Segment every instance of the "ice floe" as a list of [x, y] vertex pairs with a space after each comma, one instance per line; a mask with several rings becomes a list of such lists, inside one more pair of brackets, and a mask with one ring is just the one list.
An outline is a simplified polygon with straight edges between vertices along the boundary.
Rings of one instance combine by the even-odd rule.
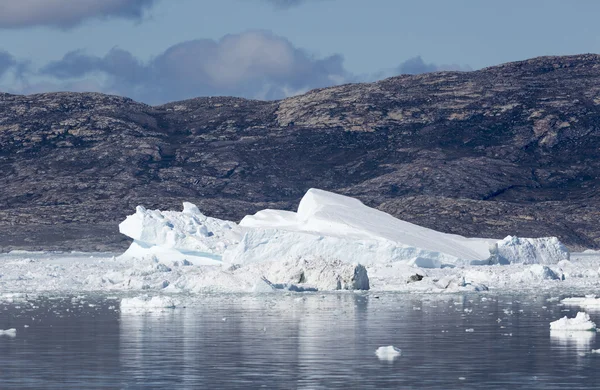
[[378, 358], [378, 359], [391, 362], [395, 360], [396, 358], [400, 357], [402, 353], [401, 349], [398, 348], [393, 346], [382, 346], [378, 348], [377, 349], [375, 353]]
[[589, 314], [582, 312], [578, 312], [575, 318], [569, 318], [566, 316], [560, 319], [550, 323], [550, 329], [554, 331], [596, 331], [596, 324], [591, 321]]
[[1, 330], [0, 331], [0, 336], [16, 337], [16, 334], [17, 332], [15, 328], [9, 328], [11, 329]]
[[596, 298], [595, 295], [590, 295], [583, 297], [574, 297], [566, 298], [560, 301], [561, 304], [568, 306], [578, 306], [589, 310], [598, 311], [600, 310], [600, 298]]
[[177, 302], [173, 298], [165, 296], [152, 296], [144, 295], [138, 297], [128, 298], [124, 298], [121, 300], [120, 307], [121, 312], [148, 312], [161, 311], [177, 308]]

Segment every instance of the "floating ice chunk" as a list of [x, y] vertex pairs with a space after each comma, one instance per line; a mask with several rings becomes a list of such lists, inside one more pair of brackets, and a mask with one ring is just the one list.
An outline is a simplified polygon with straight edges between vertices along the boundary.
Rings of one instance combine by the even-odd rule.
[[566, 298], [561, 301], [561, 304], [569, 306], [577, 306], [586, 308], [592, 310], [600, 310], [600, 298], [596, 298], [595, 296], [587, 296], [585, 297], [576, 297]]
[[402, 352], [401, 349], [397, 348], [393, 346], [382, 346], [377, 349], [375, 353], [378, 358], [383, 361], [388, 361], [390, 362], [401, 356]]
[[1, 330], [0, 331], [0, 336], [16, 337], [16, 329], [14, 328], [9, 328], [11, 329]]
[[146, 312], [163, 311], [166, 309], [173, 309], [177, 306], [177, 302], [172, 298], [164, 296], [158, 296], [150, 297], [146, 295], [132, 298], [122, 298], [120, 306], [122, 312], [139, 312], [148, 311]]
[[523, 238], [512, 236], [507, 236], [506, 238], [498, 242], [490, 247], [490, 264], [513, 264], [517, 263], [528, 264], [556, 264], [561, 261], [570, 259], [570, 252], [556, 237], [534, 238]]
[[592, 322], [588, 314], [584, 312], [579, 312], [576, 317], [571, 319], [566, 316], [556, 321], [550, 323], [550, 329], [556, 331], [558, 330], [563, 331], [592, 331], [596, 330], [596, 324]]
[[600, 349], [592, 349], [591, 352], [593, 354], [600, 354]]

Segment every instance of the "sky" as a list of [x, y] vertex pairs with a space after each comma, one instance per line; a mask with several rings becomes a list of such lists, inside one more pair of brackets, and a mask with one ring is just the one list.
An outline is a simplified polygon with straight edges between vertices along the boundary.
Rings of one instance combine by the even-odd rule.
[[21, 94], [58, 91], [90, 91], [123, 95], [152, 105], [201, 96], [237, 96], [256, 99], [277, 99], [305, 92], [311, 89], [352, 82], [367, 82], [406, 73], [412, 74], [444, 70], [470, 71], [497, 64], [545, 55], [596, 53], [600, 51], [600, 25], [596, 20], [600, 10], [600, 0], [524, 0], [483, 1], [479, 0], [406, 0], [0, 0], [0, 91]]

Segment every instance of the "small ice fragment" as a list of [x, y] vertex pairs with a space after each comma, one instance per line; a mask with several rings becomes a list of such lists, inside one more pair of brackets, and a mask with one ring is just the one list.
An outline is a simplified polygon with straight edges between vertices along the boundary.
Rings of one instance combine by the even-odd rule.
[[591, 352], [593, 354], [600, 354], [600, 349], [592, 349]]
[[401, 356], [402, 350], [393, 346], [382, 346], [377, 349], [375, 353], [379, 360], [392, 362], [393, 361], [400, 356]]
[[473, 332], [474, 332], [474, 329], [472, 328], [467, 328], [466, 330], [465, 328], [465, 332], [470, 332], [468, 333]]
[[121, 312], [125, 312], [146, 311], [150, 312], [155, 311], [163, 311], [166, 309], [174, 309], [177, 304], [172, 298], [163, 296], [155, 296], [151, 298], [146, 295], [132, 298], [122, 298], [120, 306]]
[[462, 380], [460, 381], [467, 379], [464, 377], [460, 377], [457, 379]]
[[16, 337], [16, 329], [14, 328], [9, 328], [11, 329], [1, 330], [0, 331], [0, 336]]
[[575, 331], [592, 331], [596, 330], [596, 324], [590, 320], [590, 318], [588, 314], [584, 312], [578, 312], [576, 317], [571, 319], [566, 316], [556, 321], [550, 323], [550, 330]]

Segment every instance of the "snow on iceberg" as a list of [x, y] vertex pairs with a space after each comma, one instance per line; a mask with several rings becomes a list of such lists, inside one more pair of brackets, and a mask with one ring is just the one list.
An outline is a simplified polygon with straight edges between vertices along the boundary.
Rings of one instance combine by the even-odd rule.
[[566, 316], [560, 319], [550, 323], [550, 329], [554, 331], [592, 331], [596, 330], [596, 324], [592, 322], [588, 314], [584, 312], [578, 312], [575, 318], [571, 319]]
[[202, 264], [215, 265], [220, 263], [222, 253], [231, 245], [237, 245], [241, 239], [242, 233], [235, 223], [205, 216], [191, 203], [183, 202], [183, 212], [170, 211], [148, 210], [141, 206], [136, 207], [136, 213], [126, 218], [119, 226], [120, 232], [134, 240], [130, 247], [122, 256], [137, 257], [153, 255], [159, 258], [168, 258], [172, 260], [191, 260], [196, 264]]
[[375, 353], [376, 355], [380, 360], [392, 362], [393, 361], [397, 358], [401, 356], [402, 351], [398, 348], [393, 346], [382, 346], [377, 349]]
[[439, 232], [397, 219], [386, 213], [366, 206], [356, 199], [316, 189], [310, 189], [301, 200], [297, 212], [270, 210], [260, 211], [254, 215], [245, 217], [240, 223], [240, 227], [247, 229], [240, 245], [231, 247], [222, 255], [225, 262], [239, 264], [266, 261], [264, 260], [308, 255], [339, 259], [345, 262], [361, 263], [365, 265], [382, 262], [417, 259], [419, 263], [434, 266], [453, 265], [460, 261], [484, 260], [489, 257], [489, 248], [496, 240], [484, 239], [474, 239]]
[[511, 236], [507, 236], [506, 238], [494, 244], [490, 249], [490, 263], [501, 264], [513, 264], [517, 263], [524, 264], [540, 264], [549, 265], [556, 264], [561, 261], [570, 259], [570, 255], [569, 251], [556, 237], [534, 238], [523, 238]]

